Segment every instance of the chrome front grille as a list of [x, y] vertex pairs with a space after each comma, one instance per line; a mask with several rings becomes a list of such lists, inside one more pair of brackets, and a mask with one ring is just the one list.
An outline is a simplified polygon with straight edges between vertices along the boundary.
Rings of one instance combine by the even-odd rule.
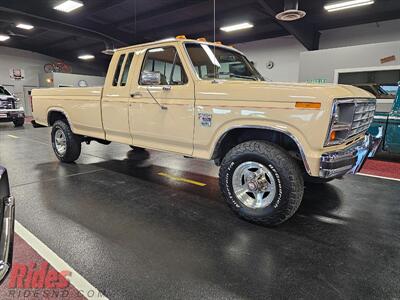
[[359, 134], [367, 131], [371, 124], [373, 120], [374, 115], [376, 108], [376, 104], [375, 100], [371, 100], [373, 101], [367, 101], [357, 102], [355, 103], [353, 120], [350, 133], [349, 132], [349, 137], [352, 137]]
[[14, 108], [13, 101], [5, 100], [0, 100], [0, 109], [12, 109]]

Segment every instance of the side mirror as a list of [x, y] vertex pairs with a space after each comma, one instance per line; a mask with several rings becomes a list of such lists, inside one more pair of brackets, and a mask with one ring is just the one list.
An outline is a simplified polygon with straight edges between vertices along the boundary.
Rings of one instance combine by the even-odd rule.
[[142, 85], [161, 85], [161, 76], [160, 72], [156, 72], [144, 71], [141, 74], [141, 80], [140, 80]]

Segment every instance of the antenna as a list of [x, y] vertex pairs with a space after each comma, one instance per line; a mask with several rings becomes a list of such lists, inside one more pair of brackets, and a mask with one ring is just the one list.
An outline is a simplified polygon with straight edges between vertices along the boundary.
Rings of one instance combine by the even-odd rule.
[[[216, 39], [216, 0], [213, 0], [213, 27], [214, 25], [213, 32], [213, 44], [214, 56], [216, 59], [216, 43], [215, 45]], [[214, 66], [214, 82], [217, 78], [217, 67], [215, 63]]]

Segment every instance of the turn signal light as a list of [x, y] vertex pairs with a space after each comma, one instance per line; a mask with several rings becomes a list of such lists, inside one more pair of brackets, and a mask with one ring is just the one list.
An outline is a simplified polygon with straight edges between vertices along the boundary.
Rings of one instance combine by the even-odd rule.
[[178, 35], [177, 37], [176, 35], [176, 39], [187, 39], [185, 35]]
[[332, 141], [336, 140], [336, 131], [332, 131], [330, 134], [330, 141]]
[[309, 109], [320, 109], [321, 107], [321, 103], [317, 102], [296, 102], [295, 106], [296, 108]]

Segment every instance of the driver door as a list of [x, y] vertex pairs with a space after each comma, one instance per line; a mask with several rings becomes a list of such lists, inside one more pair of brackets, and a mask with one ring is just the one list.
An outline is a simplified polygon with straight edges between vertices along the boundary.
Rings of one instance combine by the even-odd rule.
[[[166, 46], [149, 49], [142, 52], [142, 62], [141, 73], [137, 81], [133, 82], [129, 111], [131, 131], [133, 138], [134, 145], [145, 148], [174, 152], [186, 155], [192, 155], [193, 151], [194, 109], [194, 84], [191, 78], [187, 77], [186, 65], [182, 62], [180, 53], [175, 46]], [[154, 85], [147, 85], [141, 81], [141, 74], [144, 72], [155, 72], [160, 73], [160, 84]]]

